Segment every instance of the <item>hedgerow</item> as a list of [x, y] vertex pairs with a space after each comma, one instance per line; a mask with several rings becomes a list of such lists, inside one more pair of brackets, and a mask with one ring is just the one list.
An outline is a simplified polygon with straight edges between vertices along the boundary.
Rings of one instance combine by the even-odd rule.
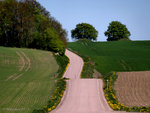
[[66, 70], [70, 62], [70, 60], [67, 56], [63, 55], [64, 56], [58, 55], [54, 55], [54, 56], [56, 60], [59, 65], [58, 74], [57, 78], [61, 78]]
[[[78, 55], [83, 59], [84, 63], [84, 64], [81, 74], [81, 78], [93, 78], [94, 68], [95, 70], [95, 64], [91, 59], [89, 56], [83, 55], [78, 52], [73, 50], [69, 48], [69, 50]], [[83, 40], [78, 40], [81, 41]], [[87, 41], [88, 41], [88, 40], [87, 39]], [[89, 41], [90, 41], [90, 40], [89, 39]]]

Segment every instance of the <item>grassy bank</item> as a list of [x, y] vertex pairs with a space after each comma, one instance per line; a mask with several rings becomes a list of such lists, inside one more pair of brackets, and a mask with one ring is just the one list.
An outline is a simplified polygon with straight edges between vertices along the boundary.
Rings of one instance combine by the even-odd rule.
[[70, 49], [79, 53], [82, 55], [89, 56], [95, 64], [96, 69], [104, 75], [105, 75], [110, 72], [114, 71], [118, 72], [129, 71], [139, 71], [150, 70], [150, 41], [127, 41], [109, 42], [97, 42], [83, 41], [80, 41], [76, 42], [71, 42], [67, 45]]

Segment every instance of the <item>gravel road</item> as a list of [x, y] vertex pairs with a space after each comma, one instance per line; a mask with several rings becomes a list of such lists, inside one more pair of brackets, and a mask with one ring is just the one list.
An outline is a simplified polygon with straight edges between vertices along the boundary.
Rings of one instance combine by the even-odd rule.
[[67, 81], [67, 87], [63, 97], [60, 103], [55, 110], [54, 110], [50, 113], [124, 113], [122, 112], [114, 112], [108, 105], [104, 96], [103, 87], [103, 81], [100, 79], [81, 79], [80, 76], [82, 70], [83, 64], [84, 64], [82, 58], [73, 53], [67, 50], [66, 51], [66, 56], [68, 56], [70, 60], [70, 62], [69, 66], [66, 71], [64, 75], [64, 77], [70, 78], [71, 79]]

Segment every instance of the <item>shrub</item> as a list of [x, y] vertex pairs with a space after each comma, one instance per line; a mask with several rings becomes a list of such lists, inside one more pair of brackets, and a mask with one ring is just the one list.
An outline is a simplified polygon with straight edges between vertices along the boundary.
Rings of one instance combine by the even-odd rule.
[[59, 65], [59, 68], [58, 73], [59, 73], [57, 77], [57, 78], [61, 78], [66, 70], [69, 64], [69, 62], [70, 62], [68, 57], [64, 55], [62, 56], [58, 55], [54, 55], [56, 60]]

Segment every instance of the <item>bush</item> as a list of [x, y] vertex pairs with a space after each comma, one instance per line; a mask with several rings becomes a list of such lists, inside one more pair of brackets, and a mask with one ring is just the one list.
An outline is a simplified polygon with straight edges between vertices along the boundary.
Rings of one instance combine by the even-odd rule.
[[69, 58], [68, 57], [64, 55], [62, 56], [58, 55], [54, 55], [56, 60], [59, 65], [59, 70], [58, 71], [59, 73], [57, 77], [60, 78], [62, 77], [67, 68], [69, 64]]

